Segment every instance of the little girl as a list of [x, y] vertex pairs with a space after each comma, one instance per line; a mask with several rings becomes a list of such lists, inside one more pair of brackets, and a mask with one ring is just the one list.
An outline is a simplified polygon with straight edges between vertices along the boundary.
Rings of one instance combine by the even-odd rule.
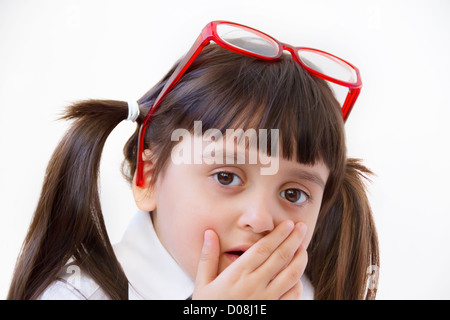
[[[361, 82], [358, 70], [343, 60], [321, 51], [284, 44], [255, 29], [223, 21], [214, 21], [207, 25], [189, 52], [162, 80], [136, 103], [106, 100], [83, 101], [69, 107], [63, 119], [75, 120], [50, 159], [40, 199], [16, 266], [8, 297], [12, 299], [332, 299], [375, 299], [376, 287], [368, 285], [371, 267], [379, 265], [377, 236], [363, 181], [370, 172], [358, 160], [346, 158], [344, 123], [360, 91]], [[124, 147], [123, 175], [129, 182], [139, 211], [130, 224], [121, 242], [112, 247], [108, 237], [102, 215], [98, 189], [98, 174], [102, 148], [110, 132], [124, 119], [137, 121], [137, 128]], [[349, 93], [344, 103], [340, 105], [326, 81], [349, 88]], [[343, 79], [335, 70], [347, 75]], [[269, 163], [272, 170], [264, 171]]]

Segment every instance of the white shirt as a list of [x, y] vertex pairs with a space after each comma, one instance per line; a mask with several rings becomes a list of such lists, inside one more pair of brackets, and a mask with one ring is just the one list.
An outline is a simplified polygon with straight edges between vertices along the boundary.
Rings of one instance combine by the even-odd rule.
[[[121, 241], [114, 246], [114, 250], [129, 282], [129, 300], [136, 300], [141, 299], [170, 300], [187, 299], [194, 291], [194, 282], [182, 269], [161, 244], [153, 226], [149, 212], [138, 211], [127, 228]], [[92, 278], [75, 265], [69, 265], [62, 269], [57, 278], [41, 295], [38, 299], [83, 300], [90, 300], [109, 299], [109, 297]], [[314, 296], [314, 289], [306, 276], [302, 276], [303, 290], [301, 300], [311, 300]]]

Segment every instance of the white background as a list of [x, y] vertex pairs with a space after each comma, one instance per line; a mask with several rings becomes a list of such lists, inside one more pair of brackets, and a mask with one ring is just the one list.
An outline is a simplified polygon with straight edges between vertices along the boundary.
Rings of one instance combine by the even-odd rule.
[[[380, 238], [381, 256], [379, 299], [450, 299], [450, 230], [449, 189], [450, 85], [450, 2], [445, 0], [403, 1], [314, 1], [284, 0], [169, 1], [42, 1], [0, 0], [0, 297], [5, 299], [15, 262], [39, 196], [47, 162], [69, 123], [56, 120], [66, 104], [80, 99], [93, 98], [126, 100], [130, 98], [138, 99], [163, 76], [176, 60], [188, 50], [203, 26], [211, 20], [223, 19], [252, 26], [288, 43], [322, 49], [348, 60], [360, 68], [364, 85], [361, 95], [346, 125], [349, 156], [363, 158], [366, 164], [377, 174], [369, 188], [371, 200]], [[134, 124], [123, 122], [114, 130], [105, 147], [101, 169], [102, 202], [106, 221], [112, 242], [117, 242], [135, 210], [130, 190], [119, 173], [123, 145], [134, 130]]]

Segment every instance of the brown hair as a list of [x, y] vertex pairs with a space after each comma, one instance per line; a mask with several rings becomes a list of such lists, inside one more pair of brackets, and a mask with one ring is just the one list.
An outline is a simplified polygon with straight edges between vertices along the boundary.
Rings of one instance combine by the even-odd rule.
[[[344, 126], [339, 106], [331, 90], [324, 81], [311, 76], [287, 55], [278, 61], [269, 63], [230, 52], [215, 45], [209, 45], [202, 52], [177, 85], [166, 97], [154, 116], [146, 137], [146, 148], [150, 148], [156, 160], [153, 177], [157, 177], [163, 171], [175, 142], [169, 140], [174, 129], [183, 128], [193, 131], [195, 121], [202, 121], [202, 131], [214, 128], [224, 131], [228, 128], [280, 129], [282, 156], [308, 165], [323, 160], [330, 171], [315, 232], [309, 248], [309, 262], [306, 272], [315, 287], [315, 299], [373, 299], [376, 292], [367, 289], [368, 274], [366, 270], [371, 265], [378, 265], [378, 246], [375, 229], [362, 178], [371, 172], [358, 162], [346, 158]], [[75, 120], [55, 152], [49, 164], [40, 200], [18, 261], [9, 294], [8, 299], [32, 299], [38, 297], [70, 258], [97, 281], [112, 299], [126, 299], [128, 295], [128, 283], [109, 241], [102, 216], [97, 187], [97, 179], [101, 151], [107, 137], [116, 125], [127, 117], [127, 104], [120, 101], [89, 100], [70, 106], [64, 118]], [[137, 128], [124, 147], [123, 175], [130, 183], [136, 168], [137, 140], [140, 124], [173, 70], [175, 65], [162, 80], [139, 100], [141, 115], [137, 121]]]

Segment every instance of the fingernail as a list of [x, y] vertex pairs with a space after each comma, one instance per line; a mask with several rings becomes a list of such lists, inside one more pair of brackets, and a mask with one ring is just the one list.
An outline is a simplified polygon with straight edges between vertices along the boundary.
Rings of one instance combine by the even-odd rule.
[[303, 223], [298, 223], [297, 226], [299, 233], [303, 235], [304, 236], [306, 235], [307, 229], [307, 225]]
[[213, 231], [209, 230], [206, 230], [204, 233], [204, 245], [210, 245], [211, 243], [211, 232]]
[[300, 241], [302, 241], [299, 247], [301, 248], [299, 249], [304, 249], [306, 252], [306, 248], [303, 242], [306, 236], [308, 227], [307, 226], [305, 223], [298, 223], [296, 226], [298, 230], [300, 237]]
[[289, 231], [292, 231], [294, 229], [295, 225], [293, 221], [289, 220], [287, 222], [287, 227]]

